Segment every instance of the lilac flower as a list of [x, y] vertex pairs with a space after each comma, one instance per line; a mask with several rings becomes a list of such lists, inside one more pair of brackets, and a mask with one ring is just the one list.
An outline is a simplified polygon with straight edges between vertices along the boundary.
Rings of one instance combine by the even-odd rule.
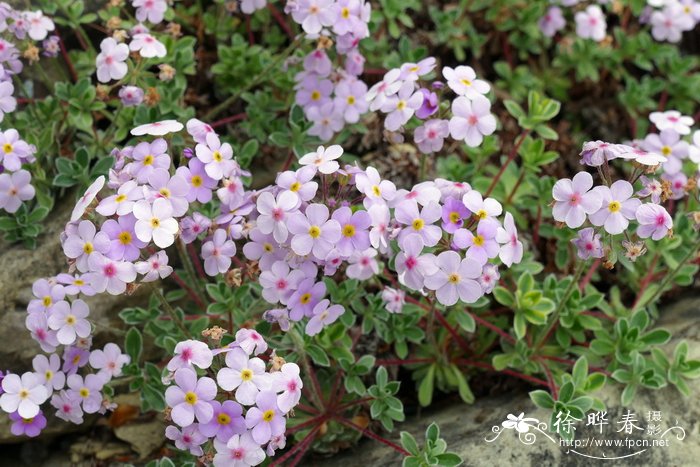
[[335, 173], [339, 168], [339, 163], [335, 160], [342, 156], [343, 150], [341, 146], [337, 145], [333, 145], [326, 148], [319, 146], [315, 152], [308, 153], [299, 159], [299, 164], [303, 166], [315, 166], [320, 173], [328, 175]]
[[318, 183], [312, 180], [316, 172], [315, 168], [310, 166], [305, 166], [295, 171], [288, 171], [282, 172], [277, 175], [276, 184], [282, 188], [291, 191], [297, 195], [301, 201], [309, 201], [313, 199], [316, 194], [318, 187]]
[[496, 240], [496, 235], [499, 227], [498, 223], [490, 219], [485, 219], [478, 224], [475, 236], [470, 230], [462, 228], [457, 230], [454, 235], [453, 241], [454, 245], [461, 249], [467, 249], [465, 257], [474, 260], [482, 266], [491, 258], [498, 256], [500, 248]]
[[366, 26], [362, 18], [362, 12], [363, 2], [356, 0], [339, 0], [336, 4], [336, 11], [337, 17], [333, 24], [333, 31], [336, 35], [340, 36], [357, 31], [362, 31], [363, 35]]
[[543, 34], [548, 37], [553, 37], [558, 31], [563, 29], [566, 25], [566, 22], [563, 16], [562, 11], [558, 6], [552, 6], [547, 11], [545, 15], [539, 20], [538, 25]]
[[46, 313], [50, 313], [56, 303], [58, 303], [63, 300], [66, 294], [65, 289], [62, 285], [58, 284], [52, 283], [44, 279], [39, 279], [32, 284], [32, 292], [36, 299], [30, 301], [26, 310], [30, 313], [41, 312]]
[[343, 129], [344, 124], [343, 117], [335, 109], [332, 101], [317, 107], [311, 107], [306, 110], [306, 115], [309, 121], [313, 122], [313, 126], [308, 131], [308, 135], [316, 136], [323, 141], [328, 141], [333, 137], [334, 133], [338, 132]]
[[324, 77], [328, 76], [331, 72], [332, 68], [332, 64], [327, 54], [324, 49], [319, 48], [314, 50], [307, 55], [304, 60], [303, 65], [304, 70], [315, 73], [319, 76]]
[[290, 327], [289, 316], [288, 310], [283, 308], [278, 309], [274, 309], [268, 310], [263, 313], [263, 319], [270, 323], [277, 323], [282, 331], [288, 331]]
[[104, 385], [104, 381], [101, 376], [93, 374], [89, 374], [84, 378], [76, 373], [67, 377], [67, 381], [68, 391], [67, 389], [68, 396], [81, 401], [83, 411], [89, 414], [98, 412], [102, 405], [102, 396], [101, 391]]
[[144, 188], [144, 193], [148, 193], [146, 197], [150, 201], [161, 198], [166, 200], [172, 205], [172, 215], [175, 217], [182, 217], [187, 211], [189, 204], [186, 198], [188, 191], [188, 185], [183, 176], [177, 175], [171, 177], [168, 170], [160, 168], [156, 168], [151, 173], [148, 178], [149, 187]]
[[584, 143], [581, 154], [582, 157], [580, 161], [582, 164], [594, 167], [597, 167], [603, 164], [607, 161], [617, 158], [623, 153], [625, 148], [620, 145], [612, 144], [600, 141], [590, 141]]
[[500, 278], [500, 274], [496, 265], [490, 263], [486, 263], [483, 268], [482, 273], [478, 280], [484, 294], [491, 293], [494, 288], [497, 284]]
[[270, 376], [265, 370], [265, 364], [261, 359], [256, 357], [250, 358], [244, 350], [239, 348], [234, 348], [226, 354], [226, 366], [219, 370], [217, 374], [217, 382], [221, 388], [227, 391], [233, 391], [235, 388], [235, 397], [237, 402], [243, 405], [248, 406], [254, 404], [257, 396], [261, 390], [268, 389], [270, 382], [269, 380]]
[[[184, 451], [186, 451], [195, 456], [202, 456], [203, 452], [201, 445], [205, 443], [208, 439], [200, 430], [202, 425], [197, 424], [193, 424], [179, 430], [177, 427], [171, 425], [166, 428], [165, 433], [165, 437], [173, 441], [177, 449]], [[215, 401], [212, 403], [219, 403]]]
[[382, 300], [385, 304], [385, 309], [391, 313], [401, 313], [403, 307], [405, 303], [405, 293], [400, 289], [396, 289], [389, 287], [385, 287], [382, 292], [381, 296]]
[[442, 208], [442, 227], [446, 232], [454, 234], [457, 230], [463, 226], [464, 220], [469, 217], [471, 213], [466, 207], [463, 202], [460, 201], [451, 197], [448, 197], [445, 202]]
[[435, 264], [435, 256], [431, 254], [421, 255], [425, 245], [420, 235], [412, 234], [405, 237], [399, 241], [401, 250], [396, 254], [395, 267], [398, 274], [398, 278], [400, 283], [414, 290], [422, 290], [425, 276], [433, 274], [438, 270]]
[[39, 343], [42, 350], [48, 353], [53, 352], [59, 344], [56, 336], [56, 332], [49, 329], [47, 322], [47, 316], [43, 313], [31, 313], [26, 316], [25, 325], [30, 332], [32, 339]]
[[484, 294], [477, 280], [482, 274], [482, 266], [477, 262], [469, 258], [462, 259], [458, 253], [453, 251], [445, 251], [438, 255], [436, 261], [438, 268], [436, 272], [425, 278], [425, 285], [428, 289], [436, 291], [436, 298], [442, 304], [448, 306], [454, 305], [459, 300], [468, 303], [473, 303]]
[[683, 32], [691, 30], [695, 26], [695, 22], [691, 16], [683, 13], [683, 9], [679, 3], [673, 3], [665, 6], [662, 10], [658, 10], [651, 13], [650, 22], [652, 29], [652, 36], [658, 41], [666, 41], [674, 43], [680, 42]]
[[116, 214], [120, 216], [126, 215], [132, 212], [135, 202], [143, 198], [143, 191], [142, 187], [138, 185], [136, 181], [131, 180], [126, 182], [117, 189], [117, 194], [102, 199], [96, 208], [98, 213], [106, 217]]
[[167, 51], [165, 45], [163, 44], [150, 34], [146, 33], [134, 34], [134, 36], [128, 48], [132, 51], [138, 51], [142, 58], [151, 58], [155, 57], [162, 58], [167, 55]]
[[650, 121], [656, 126], [659, 131], [670, 129], [674, 130], [681, 135], [686, 135], [690, 134], [690, 127], [695, 123], [692, 117], [682, 115], [679, 111], [672, 110], [661, 112], [652, 112], [649, 116]]
[[282, 413], [286, 414], [295, 406], [299, 403], [301, 396], [301, 390], [303, 387], [303, 383], [299, 375], [300, 370], [297, 364], [293, 363], [284, 363], [279, 371], [272, 374], [272, 388], [277, 394], [277, 406]]
[[415, 115], [421, 119], [425, 119], [437, 112], [439, 106], [439, 102], [437, 94], [428, 90], [424, 88], [420, 88], [419, 90], [423, 95], [424, 98], [421, 107], [416, 111]]
[[420, 77], [428, 74], [436, 67], [436, 59], [433, 57], [428, 57], [417, 63], [405, 63], [400, 67], [401, 75], [400, 79], [411, 82], [419, 80]]
[[102, 375], [107, 380], [121, 375], [123, 366], [130, 363], [130, 355], [123, 354], [119, 346], [113, 343], [107, 343], [103, 350], [94, 350], [90, 353], [89, 362], [92, 368], [99, 370], [98, 375]]
[[86, 318], [89, 314], [89, 309], [87, 305], [83, 300], [78, 299], [69, 304], [66, 300], [56, 303], [51, 314], [48, 318], [48, 325], [50, 329], [57, 331], [57, 338], [59, 343], [65, 345], [70, 345], [74, 343], [77, 337], [86, 337], [90, 335], [92, 329], [90, 323]]
[[168, 371], [175, 371], [181, 368], [188, 368], [193, 369], [193, 365], [205, 370], [210, 367], [213, 359], [213, 354], [207, 345], [201, 341], [193, 340], [187, 340], [178, 343], [174, 350], [174, 356], [167, 365]]
[[346, 79], [341, 81], [336, 85], [334, 105], [336, 111], [343, 115], [346, 122], [351, 123], [358, 123], [360, 115], [366, 112], [368, 108], [368, 104], [365, 97], [367, 93], [367, 86], [362, 80], [350, 80]]
[[396, 221], [407, 226], [401, 232], [399, 236], [399, 241], [411, 234], [418, 234], [423, 241], [424, 245], [430, 247], [436, 245], [442, 237], [442, 231], [440, 227], [434, 224], [441, 216], [442, 209], [438, 203], [433, 202], [429, 203], [419, 212], [417, 203], [410, 201], [404, 201], [396, 208], [395, 215]]
[[365, 195], [364, 203], [366, 207], [376, 204], [383, 204], [394, 199], [396, 192], [396, 188], [393, 182], [386, 180], [381, 180], [379, 173], [374, 167], [368, 167], [364, 172], [360, 172], [355, 175], [355, 182], [357, 190]]
[[392, 201], [393, 207], [398, 206], [401, 202], [409, 200], [416, 202], [420, 205], [424, 206], [430, 203], [439, 203], [441, 199], [441, 193], [434, 183], [429, 181], [422, 182], [414, 186], [411, 191], [403, 190], [399, 190]]
[[640, 206], [635, 212], [635, 216], [639, 224], [637, 231], [637, 235], [641, 238], [651, 238], [656, 241], [664, 238], [673, 227], [673, 222], [671, 217], [668, 213], [665, 208], [657, 204], [647, 203]]
[[192, 217], [185, 217], [180, 222], [181, 234], [180, 238], [187, 244], [192, 243], [202, 232], [206, 232], [211, 225], [211, 220], [198, 212], [194, 212]]
[[21, 139], [16, 129], [9, 129], [4, 132], [0, 131], [0, 160], [5, 169], [11, 172], [15, 172], [21, 169], [22, 162], [33, 156], [37, 149], [32, 145], [30, 145]]
[[299, 270], [290, 270], [289, 265], [284, 261], [278, 261], [273, 263], [269, 271], [263, 271], [260, 275], [259, 282], [263, 289], [262, 294], [264, 299], [269, 303], [273, 304], [279, 302], [286, 304], [288, 299], [304, 277], [304, 273]]
[[263, 234], [259, 229], [255, 228], [249, 233], [249, 242], [244, 245], [243, 252], [246, 258], [250, 260], [258, 261], [261, 269], [264, 270], [270, 269], [273, 263], [284, 258], [285, 254], [279, 247], [271, 234]]
[[75, 374], [79, 368], [81, 368], [88, 364], [90, 351], [88, 349], [75, 346], [67, 346], [64, 351], [63, 358], [64, 362], [61, 370], [67, 375]]
[[371, 224], [371, 219], [367, 211], [359, 210], [353, 213], [349, 207], [342, 207], [333, 212], [332, 219], [339, 223], [341, 235], [339, 241], [333, 242], [341, 255], [348, 256], [354, 251], [361, 250], [366, 250], [370, 246], [368, 229]]
[[66, 377], [64, 373], [60, 371], [61, 365], [60, 357], [56, 354], [52, 354], [48, 357], [40, 354], [35, 356], [32, 361], [33, 368], [36, 374], [45, 386], [48, 392], [52, 392], [54, 390], [60, 390], [65, 386]]
[[496, 128], [496, 119], [490, 112], [491, 105], [488, 99], [480, 95], [476, 95], [471, 101], [468, 98], [461, 96], [455, 99], [452, 104], [452, 110], [453, 116], [449, 122], [449, 127], [450, 133], [455, 140], [464, 140], [467, 145], [471, 147], [475, 147], [481, 144], [484, 136], [492, 134]]
[[11, 433], [16, 436], [20, 436], [25, 435], [31, 438], [36, 437], [40, 434], [41, 430], [46, 427], [47, 421], [41, 410], [36, 416], [29, 418], [24, 418], [20, 416], [18, 412], [14, 412], [9, 415], [9, 417], [12, 422], [10, 429]]
[[506, 213], [504, 218], [503, 227], [499, 227], [497, 232], [496, 239], [501, 245], [499, 255], [502, 262], [509, 268], [513, 263], [520, 263], [523, 255], [523, 243], [519, 240], [517, 230], [511, 213]]
[[138, 126], [130, 131], [131, 134], [135, 136], [149, 135], [158, 136], [162, 136], [169, 133], [178, 132], [182, 130], [184, 126], [180, 123], [174, 120], [163, 120], [161, 121], [155, 122]]
[[49, 392], [38, 377], [33, 373], [29, 372], [25, 372], [21, 377], [16, 374], [6, 374], [2, 380], [2, 385], [3, 392], [0, 396], [0, 408], [8, 413], [17, 412], [21, 418], [30, 419], [40, 414], [39, 406], [45, 402], [49, 395]]
[[602, 258], [604, 255], [600, 239], [600, 235], [595, 233], [594, 229], [590, 227], [579, 230], [577, 237], [571, 240], [571, 241], [577, 249], [577, 254], [580, 259], [585, 260], [592, 257], [595, 258]]
[[96, 59], [97, 77], [100, 82], [106, 83], [112, 80], [119, 80], [126, 76], [128, 68], [125, 62], [129, 55], [129, 48], [125, 43], [118, 44], [115, 39], [109, 37], [102, 40], [100, 47], [101, 50]]
[[450, 135], [449, 123], [447, 120], [437, 119], [433, 119], [426, 122], [415, 130], [414, 137], [415, 141], [418, 146], [419, 150], [425, 154], [428, 154], [440, 151], [443, 147], [444, 139]]
[[167, 199], [159, 198], [154, 200], [152, 206], [148, 201], [144, 200], [138, 201], [134, 206], [133, 213], [137, 220], [134, 229], [139, 240], [149, 243], [152, 240], [159, 248], [166, 248], [174, 243], [175, 234], [178, 232], [179, 228], [177, 221], [173, 218], [173, 209], [171, 204]]
[[192, 118], [186, 122], [187, 132], [192, 136], [196, 143], [206, 144], [206, 136], [210, 133], [215, 133], [211, 126], [195, 118]]
[[246, 428], [252, 429], [251, 433], [254, 440], [259, 444], [263, 444], [269, 441], [273, 435], [278, 436], [284, 433], [286, 422], [284, 415], [277, 405], [277, 395], [272, 391], [266, 390], [260, 392], [256, 398], [256, 405], [250, 408], [246, 414]]
[[378, 110], [383, 106], [387, 99], [389, 97], [397, 93], [404, 81], [400, 79], [401, 71], [398, 69], [392, 69], [385, 74], [382, 80], [377, 83], [370, 88], [366, 96], [366, 99], [370, 104], [369, 110], [374, 111]]
[[[652, 152], [648, 152], [638, 148], [634, 148], [622, 145], [619, 146], [625, 149], [619, 155], [619, 157], [625, 159], [632, 159], [639, 164], [651, 167], [655, 167], [670, 160], [668, 158]], [[690, 154], [690, 147], [689, 152]]]
[[213, 408], [213, 415], [211, 419], [208, 423], [199, 425], [199, 429], [202, 434], [210, 438], [215, 436], [218, 441], [224, 442], [234, 435], [240, 435], [246, 431], [245, 425], [245, 421], [242, 415], [242, 406], [235, 401], [227, 400], [222, 403], [215, 401], [210, 402]]
[[423, 95], [420, 91], [416, 91], [414, 83], [409, 81], [404, 83], [399, 89], [397, 95], [388, 96], [381, 108], [381, 111], [388, 114], [384, 123], [385, 128], [390, 131], [396, 131], [402, 126], [408, 122], [415, 112], [421, 107], [423, 100]]
[[299, 85], [295, 97], [296, 104], [300, 106], [306, 111], [311, 108], [321, 106], [331, 101], [330, 97], [333, 91], [333, 84], [330, 80], [321, 78], [313, 75], [307, 75]]
[[83, 412], [80, 406], [80, 401], [70, 397], [66, 391], [59, 391], [61, 392], [53, 395], [50, 402], [53, 407], [57, 409], [56, 416], [61, 419], [76, 424], [83, 424]]
[[289, 315], [290, 319], [297, 321], [301, 320], [303, 316], [311, 317], [314, 306], [326, 295], [326, 286], [324, 282], [316, 282], [315, 277], [311, 277], [305, 279], [300, 282], [298, 287], [290, 297], [287, 304], [289, 311]]
[[0, 123], [4, 119], [4, 115], [12, 112], [16, 109], [17, 103], [16, 99], [13, 96], [14, 92], [14, 88], [13, 84], [9, 81], [2, 81], [0, 84]]
[[144, 91], [140, 88], [136, 86], [123, 86], [119, 91], [118, 95], [122, 103], [125, 107], [134, 106], [140, 105], [143, 101], [144, 95]]
[[110, 240], [107, 234], [103, 232], [97, 232], [94, 224], [91, 221], [85, 220], [79, 223], [76, 234], [69, 235], [63, 245], [63, 249], [64, 253], [68, 258], [76, 260], [76, 267], [82, 272], [86, 272], [89, 268], [88, 264], [89, 258], [100, 256], [109, 252], [110, 248]]
[[315, 306], [313, 310], [313, 317], [306, 323], [305, 331], [307, 335], [312, 336], [317, 334], [326, 326], [336, 321], [338, 317], [344, 313], [344, 307], [340, 305], [335, 305], [329, 306], [331, 302], [327, 299], [324, 299]]
[[595, 190], [591, 190], [593, 183], [592, 176], [586, 172], [579, 172], [572, 179], [562, 179], [557, 181], [554, 186], [552, 192], [555, 201], [553, 209], [553, 216], [555, 220], [566, 223], [570, 228], [576, 228], [581, 226], [585, 221], [587, 214], [591, 215], [599, 210], [603, 201], [600, 193]]
[[172, 274], [173, 268], [168, 265], [168, 257], [165, 251], [159, 251], [151, 256], [148, 260], [135, 263], [135, 269], [137, 273], [144, 275], [141, 279], [141, 282], [151, 282], [159, 279], [163, 279]]
[[372, 248], [369, 248], [363, 251], [361, 250], [355, 250], [348, 259], [349, 266], [346, 271], [348, 277], [355, 279], [366, 280], [379, 273], [379, 266], [375, 258], [377, 254], [376, 250]]
[[37, 10], [32, 12], [28, 11], [23, 13], [27, 22], [27, 32], [30, 38], [36, 41], [44, 40], [47, 36], [49, 31], [54, 31], [55, 26], [52, 20], [44, 15], [42, 11]]
[[689, 150], [689, 143], [680, 139], [680, 135], [673, 129], [666, 129], [657, 134], [651, 134], [647, 135], [643, 142], [643, 148], [648, 151], [661, 154], [668, 159], [664, 166], [664, 172], [671, 174], [678, 173], [682, 168], [682, 160], [688, 156]]
[[130, 164], [129, 172], [136, 178], [139, 183], [144, 183], [148, 181], [148, 178], [156, 168], [160, 168], [169, 169], [171, 161], [170, 157], [166, 152], [168, 148], [165, 139], [159, 138], [150, 143], [146, 142], [142, 142], [136, 145], [132, 152], [132, 159], [135, 161]]
[[210, 421], [213, 415], [213, 408], [210, 402], [217, 396], [217, 386], [213, 379], [206, 377], [198, 378], [194, 370], [187, 368], [179, 368], [175, 373], [174, 377], [176, 385], [168, 387], [165, 393], [166, 402], [172, 409], [171, 415], [173, 422], [182, 427], [190, 426], [196, 418], [199, 423], [206, 423]]
[[235, 344], [249, 354], [258, 354], [266, 352], [269, 347], [261, 335], [253, 329], [242, 328], [237, 331], [235, 337]]
[[662, 186], [660, 182], [656, 179], [650, 179], [644, 176], [640, 176], [640, 181], [643, 185], [645, 187], [636, 194], [641, 198], [648, 196], [650, 196], [653, 203], [658, 204], [661, 202], [661, 196], [663, 192]]
[[[349, 75], [354, 76], [358, 76], [363, 74], [365, 61], [366, 61], [365, 57], [356, 49], [349, 51], [346, 56], [345, 64], [345, 70]], [[362, 99], [366, 99], [364, 94]], [[338, 50], [337, 46], [335, 50]]]
[[605, 20], [605, 16], [598, 5], [589, 5], [585, 11], [580, 11], [575, 14], [576, 30], [576, 34], [580, 37], [585, 39], [589, 38], [599, 42], [605, 38], [607, 25]]
[[101, 256], [91, 256], [89, 260], [89, 268], [91, 272], [86, 274], [86, 278], [92, 287], [99, 293], [106, 291], [113, 295], [121, 295], [126, 289], [126, 284], [133, 282], [136, 278], [136, 271], [133, 264], [129, 262], [117, 261]]
[[217, 229], [214, 233], [211, 240], [206, 242], [202, 246], [202, 257], [204, 260], [204, 270], [208, 275], [213, 276], [227, 272], [231, 265], [231, 258], [236, 254], [236, 247], [233, 241], [228, 239], [226, 231], [222, 229]]
[[110, 258], [116, 260], [134, 261], [140, 256], [140, 249], [145, 247], [146, 243], [137, 238], [134, 230], [136, 219], [132, 214], [119, 216], [117, 220], [113, 219], [106, 220], [102, 226], [101, 232], [106, 234], [110, 242], [109, 250], [105, 254]]
[[35, 188], [30, 184], [31, 178], [31, 174], [25, 170], [20, 170], [11, 174], [7, 173], [0, 174], [0, 207], [11, 213], [16, 212], [22, 203], [35, 197]]
[[371, 229], [369, 233], [369, 239], [372, 246], [383, 254], [387, 252], [389, 248], [389, 226], [391, 219], [389, 209], [386, 205], [376, 204], [367, 209], [371, 219]]
[[293, 236], [291, 243], [292, 250], [297, 254], [303, 256], [313, 253], [314, 256], [319, 259], [324, 259], [337, 242], [341, 239], [341, 227], [337, 219], [328, 220], [329, 212], [327, 206], [320, 204], [310, 204], [303, 215], [299, 212], [290, 218], [288, 226]]
[[165, 11], [167, 10], [167, 4], [166, 0], [133, 0], [132, 5], [136, 8], [135, 17], [140, 22], [148, 21], [154, 24], [157, 24], [163, 21]]
[[255, 466], [261, 464], [265, 459], [265, 453], [258, 442], [254, 441], [250, 432], [246, 432], [240, 435], [233, 435], [226, 443], [216, 440], [214, 442], [216, 453], [213, 460], [214, 467], [240, 467]]
[[454, 69], [450, 67], [444, 67], [442, 71], [443, 76], [447, 80], [447, 84], [457, 95], [466, 97], [471, 100], [489, 92], [490, 88], [489, 84], [482, 80], [476, 79], [476, 74], [472, 68], [468, 66], [459, 66]]
[[333, 25], [337, 18], [337, 13], [334, 0], [297, 0], [296, 7], [292, 12], [292, 16], [295, 22], [301, 25], [304, 31], [308, 34], [316, 34], [320, 32], [323, 27], [328, 27]]
[[195, 148], [196, 154], [198, 159], [205, 164], [205, 171], [213, 180], [220, 180], [226, 176], [228, 176], [235, 167], [235, 163], [232, 159], [233, 153], [232, 146], [228, 143], [221, 143], [218, 137], [215, 133], [209, 133], [206, 137], [206, 144], [198, 144]]
[[596, 212], [589, 216], [591, 223], [596, 226], [604, 226], [605, 230], [613, 235], [622, 233], [627, 228], [630, 219], [634, 219], [636, 210], [641, 204], [640, 200], [636, 198], [632, 198], [634, 191], [632, 185], [628, 182], [624, 180], [618, 180], [611, 185], [611, 187], [601, 186], [595, 188], [602, 200], [601, 208]]
[[278, 194], [276, 198], [271, 192], [264, 192], [260, 194], [257, 200], [257, 209], [260, 214], [257, 220], [257, 225], [260, 231], [265, 234], [273, 234], [274, 239], [279, 243], [285, 242], [288, 237], [288, 228], [287, 224], [295, 217], [289, 215], [296, 210], [298, 203], [298, 196], [294, 193], [289, 191], [285, 191]]

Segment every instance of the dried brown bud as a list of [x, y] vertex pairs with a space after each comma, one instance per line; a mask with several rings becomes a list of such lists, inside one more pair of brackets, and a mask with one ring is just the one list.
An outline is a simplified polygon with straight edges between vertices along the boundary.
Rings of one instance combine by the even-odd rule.
[[102, 84], [100, 84], [96, 86], [96, 98], [101, 101], [105, 101], [109, 99], [110, 87]]
[[207, 337], [215, 341], [219, 341], [222, 339], [223, 335], [227, 333], [228, 331], [218, 326], [213, 326], [213, 327], [203, 330], [201, 334], [203, 337]]
[[226, 284], [230, 287], [239, 287], [242, 283], [242, 273], [241, 268], [235, 268], [226, 272], [225, 276], [225, 280]]
[[611, 270], [614, 268], [614, 262], [610, 261], [609, 259], [605, 259], [602, 264], [606, 269]]
[[662, 191], [661, 198], [662, 202], [666, 201], [671, 197], [673, 193], [672, 189], [672, 185], [670, 181], [663, 179], [661, 181], [661, 187]]
[[236, 1], [228, 1], [224, 3], [225, 8], [229, 13], [234, 14], [238, 12], [238, 2]]
[[128, 283], [126, 287], [126, 294], [127, 296], [131, 296], [140, 286], [140, 284], [136, 283]]
[[333, 45], [333, 40], [326, 36], [320, 36], [317, 43], [317, 49], [328, 49], [332, 47]]
[[174, 77], [176, 72], [175, 68], [167, 64], [160, 64], [159, 67], [160, 71], [158, 76], [161, 81], [171, 81]]
[[125, 30], [115, 30], [112, 35], [112, 38], [116, 41], [120, 43], [125, 41], [128, 37], [128, 32]]
[[181, 29], [181, 25], [177, 23], [173, 22], [169, 22], [165, 30], [170, 35], [175, 38], [180, 37], [182, 34]]
[[39, 61], [39, 55], [40, 51], [39, 48], [33, 45], [29, 45], [24, 51], [22, 55], [26, 59], [31, 63], [34, 63]]
[[697, 179], [693, 177], [688, 179], [685, 188], [685, 192], [689, 193], [693, 191], [697, 188]]
[[270, 359], [271, 365], [271, 372], [273, 372], [280, 371], [281, 367], [286, 363], [285, 359], [277, 355], [276, 354], [274, 350], [273, 351]]
[[170, 407], [166, 407], [163, 411], [163, 417], [165, 422], [169, 422], [172, 421], [171, 414], [172, 410]]
[[113, 16], [108, 19], [106, 23], [106, 28], [107, 26], [108, 30], [112, 31], [116, 30], [120, 28], [122, 24], [122, 22], [121, 18], [117, 16]]
[[644, 242], [636, 242], [622, 241], [622, 245], [625, 249], [625, 256], [633, 262], [637, 261], [637, 258], [643, 255], [647, 252]]
[[153, 106], [157, 104], [160, 100], [160, 96], [158, 93], [157, 89], [154, 87], [149, 87], [146, 91], [144, 98], [144, 103], [145, 101], [146, 105]]
[[688, 216], [690, 219], [694, 230], [700, 230], [700, 211], [695, 211], [690, 213], [689, 212]]

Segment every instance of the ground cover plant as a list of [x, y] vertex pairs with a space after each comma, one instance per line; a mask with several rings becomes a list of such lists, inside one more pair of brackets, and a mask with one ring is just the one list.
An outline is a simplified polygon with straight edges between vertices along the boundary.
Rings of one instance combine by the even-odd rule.
[[[490, 381], [520, 381], [536, 405], [580, 419], [605, 406], [596, 393], [607, 384], [622, 388], [619, 404], [629, 407], [637, 393], [673, 385], [682, 397], [692, 396], [687, 381], [700, 376], [700, 362], [688, 358], [688, 343], [680, 342], [671, 354], [662, 349], [672, 334], [656, 326], [661, 304], [671, 293], [693, 285], [698, 268], [700, 213], [698, 195], [700, 71], [692, 40], [700, 9], [694, 0], [567, 1], [263, 0], [221, 1], [112, 0], [104, 2], [61, 0], [0, 5], [0, 226], [8, 248], [35, 248], [55, 207], [68, 204], [72, 213], [59, 238], [66, 268], [52, 277], [36, 277], [26, 315], [27, 332], [36, 342], [37, 356], [23, 368], [4, 368], [0, 404], [17, 436], [37, 437], [49, 422], [83, 424], [119, 408], [112, 399], [122, 392], [138, 392], [142, 413], [163, 412], [169, 444], [165, 455], [150, 459], [148, 465], [299, 465], [311, 456], [333, 454], [367, 436], [402, 453], [405, 465], [459, 465], [463, 459], [450, 451], [433, 423], [421, 441], [400, 429], [407, 414], [436, 403], [439, 394], [455, 398], [468, 409]], [[124, 340], [104, 343], [85, 299], [99, 295], [130, 296], [145, 289], [147, 298], [120, 310]]]

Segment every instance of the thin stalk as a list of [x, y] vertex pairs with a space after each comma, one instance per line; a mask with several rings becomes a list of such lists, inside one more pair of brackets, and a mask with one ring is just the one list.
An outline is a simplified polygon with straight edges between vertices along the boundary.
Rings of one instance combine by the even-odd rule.
[[364, 435], [370, 438], [380, 442], [390, 447], [405, 456], [409, 456], [410, 453], [395, 443], [387, 439], [348, 420], [343, 419], [339, 417], [334, 417], [338, 422], [356, 430], [360, 432]]
[[498, 173], [497, 173], [489, 187], [483, 196], [484, 198], [488, 197], [496, 186], [506, 169], [509, 164], [514, 160], [517, 155], [518, 151], [524, 140], [530, 132], [530, 130], [523, 130], [519, 138], [511, 150], [507, 159], [505, 163], [502, 164]]
[[154, 286], [151, 286], [152, 291], [156, 294], [166, 312], [170, 315], [172, 319], [185, 336], [191, 339], [193, 337], [191, 333], [187, 328], [177, 313], [172, 307], [163, 294], [160, 289]]

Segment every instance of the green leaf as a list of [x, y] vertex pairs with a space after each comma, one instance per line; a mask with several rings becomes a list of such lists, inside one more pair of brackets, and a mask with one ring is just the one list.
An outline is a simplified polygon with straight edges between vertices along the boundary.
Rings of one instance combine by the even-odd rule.
[[132, 326], [127, 333], [125, 339], [125, 349], [127, 353], [130, 357], [132, 363], [138, 363], [142, 350], [142, 336], [140, 331], [136, 328]]
[[317, 365], [324, 366], [330, 366], [330, 361], [325, 351], [315, 344], [312, 344], [305, 347], [305, 350], [307, 353]]
[[411, 454], [415, 456], [419, 456], [420, 450], [415, 439], [413, 435], [403, 430], [400, 434], [401, 443], [404, 448]]
[[433, 395], [434, 387], [434, 382], [436, 367], [435, 363], [429, 366], [428, 371], [420, 383], [418, 393], [418, 400], [421, 406], [427, 406], [431, 403]]
[[548, 409], [552, 409], [554, 406], [554, 401], [552, 397], [549, 392], [542, 390], [535, 390], [528, 393], [531, 399], [535, 405], [541, 408]]
[[474, 332], [475, 328], [475, 320], [469, 312], [460, 310], [456, 313], [457, 321], [461, 328], [470, 333]]

